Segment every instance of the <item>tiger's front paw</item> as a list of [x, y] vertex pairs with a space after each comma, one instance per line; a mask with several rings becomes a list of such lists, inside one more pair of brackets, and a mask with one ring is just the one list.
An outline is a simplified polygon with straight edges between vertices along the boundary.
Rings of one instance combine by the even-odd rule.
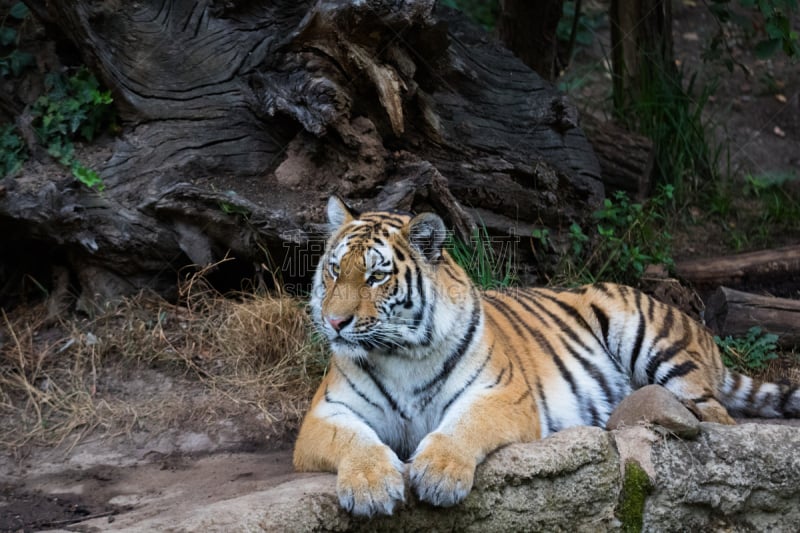
[[451, 506], [460, 502], [466, 497], [472, 488], [476, 463], [451, 437], [437, 433], [432, 433], [423, 439], [412, 459], [409, 474], [411, 484], [420, 499], [438, 506]]
[[397, 504], [405, 501], [405, 483], [403, 477], [404, 463], [386, 445], [365, 450], [361, 449], [343, 459], [338, 468], [337, 483], [337, 492], [341, 506], [348, 511], [360, 516], [372, 516], [376, 514], [391, 515]]

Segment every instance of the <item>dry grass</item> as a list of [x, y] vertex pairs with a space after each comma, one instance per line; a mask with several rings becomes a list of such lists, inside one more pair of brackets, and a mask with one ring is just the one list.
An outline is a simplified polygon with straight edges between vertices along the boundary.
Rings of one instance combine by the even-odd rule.
[[[21, 309], [0, 318], [0, 447], [15, 450], [30, 444], [53, 445], [68, 439], [72, 444], [89, 433], [106, 435], [126, 432], [143, 425], [166, 427], [192, 419], [202, 421], [248, 413], [263, 423], [265, 433], [273, 426], [281, 426], [281, 431], [296, 426], [325, 367], [324, 346], [311, 340], [308, 318], [301, 301], [282, 295], [240, 295], [237, 299], [224, 298], [207, 287], [201, 278], [194, 278], [185, 289], [180, 306], [151, 295], [141, 295], [91, 319], [71, 317], [50, 325], [43, 306]], [[141, 379], [142, 373], [149, 373], [150, 379]]]

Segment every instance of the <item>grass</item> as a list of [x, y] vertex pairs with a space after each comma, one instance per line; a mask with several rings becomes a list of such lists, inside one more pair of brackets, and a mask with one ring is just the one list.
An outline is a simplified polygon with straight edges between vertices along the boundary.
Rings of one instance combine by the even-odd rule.
[[469, 243], [450, 235], [444, 246], [455, 261], [463, 268], [478, 287], [484, 290], [499, 289], [511, 286], [516, 282], [516, 273], [513, 261], [513, 252], [509, 248], [512, 243], [507, 239], [494, 239], [489, 235], [486, 226], [482, 225], [475, 229]]
[[717, 226], [726, 246], [733, 252], [739, 252], [751, 249], [764, 248], [785, 244], [786, 240], [800, 233], [800, 190], [797, 186], [800, 178], [796, 173], [783, 173], [781, 174], [746, 174], [736, 186], [731, 182], [721, 184], [706, 196], [705, 204], [697, 211], [705, 213], [695, 223], [703, 226], [706, 233], [712, 229], [711, 225]]
[[684, 73], [680, 73], [674, 78], [653, 67], [652, 75], [647, 83], [640, 87], [635, 99], [619, 104], [615, 111], [620, 120], [633, 130], [638, 131], [654, 140], [656, 181], [673, 186], [677, 197], [680, 201], [690, 198], [700, 191], [716, 185], [720, 180], [720, 168], [725, 160], [725, 145], [714, 142], [712, 121], [704, 115], [704, 110], [715, 90], [715, 85], [699, 86], [696, 75], [689, 76], [684, 88]]
[[[198, 420], [249, 412], [268, 433], [285, 433], [296, 427], [325, 368], [326, 358], [322, 345], [308, 340], [310, 324], [302, 302], [283, 295], [240, 295], [237, 299], [225, 298], [210, 289], [200, 278], [194, 278], [185, 289], [183, 306], [170, 303], [154, 296], [141, 295], [91, 319], [72, 318], [59, 323], [48, 323], [43, 305], [3, 316], [0, 329], [0, 447], [16, 452], [30, 445], [55, 445], [67, 439], [74, 443], [90, 432], [110, 435], [129, 432], [135, 428], [168, 428], [192, 418]], [[180, 388], [168, 384], [181, 382]]]

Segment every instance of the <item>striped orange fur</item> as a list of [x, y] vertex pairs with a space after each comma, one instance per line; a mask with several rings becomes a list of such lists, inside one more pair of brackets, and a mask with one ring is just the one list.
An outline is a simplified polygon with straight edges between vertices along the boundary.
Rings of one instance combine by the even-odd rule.
[[294, 461], [296, 469], [337, 471], [337, 489], [341, 505], [357, 515], [390, 514], [406, 495], [405, 475], [419, 499], [444, 507], [461, 501], [471, 490], [476, 465], [495, 449], [508, 443], [534, 440], [574, 425], [604, 425], [615, 406], [634, 389], [650, 383], [661, 384], [694, 409], [704, 421], [734, 423], [729, 413], [774, 417], [800, 415], [799, 387], [757, 382], [726, 369], [709, 332], [684, 314], [629, 287], [602, 283], [573, 289], [520, 288], [501, 292], [480, 292], [443, 248], [446, 227], [436, 214], [411, 215], [385, 212], [354, 213], [335, 196], [327, 204], [331, 235], [315, 275], [310, 309], [317, 327], [331, 341], [331, 365], [315, 396], [295, 444]]

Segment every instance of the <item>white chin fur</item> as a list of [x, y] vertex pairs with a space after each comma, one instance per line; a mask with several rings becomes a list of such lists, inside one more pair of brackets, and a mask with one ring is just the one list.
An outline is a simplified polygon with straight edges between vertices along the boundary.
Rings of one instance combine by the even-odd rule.
[[338, 340], [332, 340], [330, 343], [331, 349], [337, 356], [355, 359], [367, 359], [368, 352], [363, 347]]

